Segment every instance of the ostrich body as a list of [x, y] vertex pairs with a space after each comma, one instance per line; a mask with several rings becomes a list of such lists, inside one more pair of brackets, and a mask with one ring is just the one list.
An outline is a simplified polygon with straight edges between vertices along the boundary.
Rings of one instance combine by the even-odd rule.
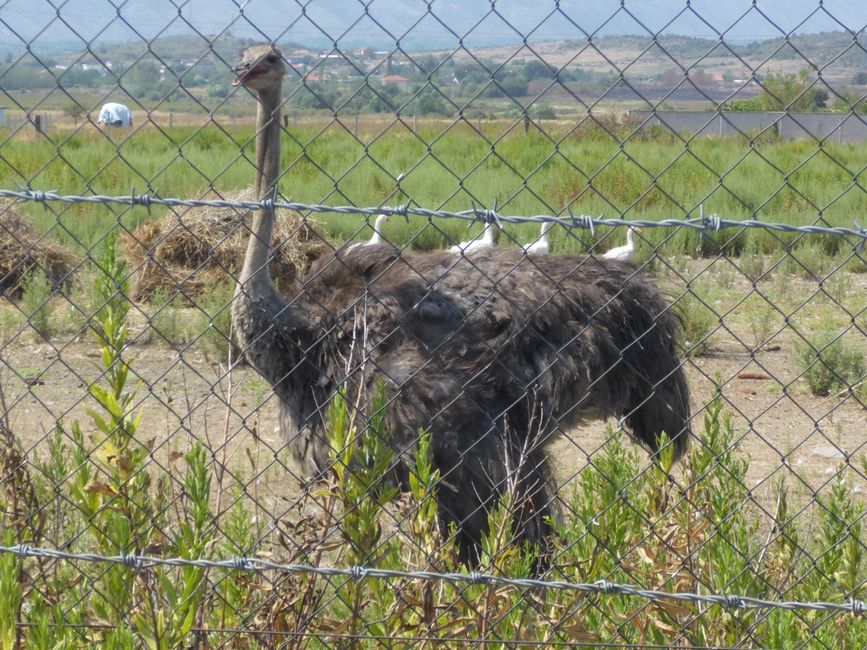
[[634, 236], [635, 229], [632, 227], [628, 227], [626, 237], [627, 242], [626, 245], [610, 249], [609, 251], [602, 255], [602, 258], [607, 260], [630, 261], [635, 251]]
[[[623, 418], [633, 437], [655, 451], [661, 431], [668, 433], [678, 455], [687, 447], [688, 390], [675, 348], [675, 319], [656, 287], [628, 264], [605, 262], [591, 256], [527, 257], [522, 250], [489, 248], [467, 258], [446, 252], [408, 253], [380, 244], [340, 250], [321, 259], [281, 297], [269, 277], [267, 265], [274, 212], [266, 208], [256, 213], [232, 311], [233, 328], [247, 360], [272, 386], [280, 401], [280, 426], [295, 460], [306, 474], [316, 476], [329, 466], [327, 406], [338, 387], [344, 387], [350, 404], [358, 404], [359, 427], [378, 381], [385, 385], [388, 400], [386, 422], [396, 461], [394, 480], [406, 487], [420, 429], [430, 431], [433, 462], [441, 476], [436, 495], [442, 522], [456, 522], [464, 559], [476, 561], [489, 510], [508, 485], [516, 490], [516, 527], [520, 537], [542, 543], [548, 530], [551, 496], [546, 443], [578, 422], [605, 417]], [[280, 75], [257, 71], [273, 49], [248, 49], [238, 80], [258, 92], [260, 104], [257, 141], [258, 187], [265, 196], [276, 183], [279, 141], [278, 120]]]
[[538, 239], [524, 246], [523, 248], [526, 254], [548, 254], [550, 250], [550, 247], [548, 239], [548, 232], [554, 224], [551, 222], [544, 222], [541, 227], [541, 233]]
[[462, 242], [450, 248], [450, 253], [455, 254], [462, 254], [466, 255], [494, 247], [493, 232], [493, 223], [489, 222], [484, 226], [483, 237]]

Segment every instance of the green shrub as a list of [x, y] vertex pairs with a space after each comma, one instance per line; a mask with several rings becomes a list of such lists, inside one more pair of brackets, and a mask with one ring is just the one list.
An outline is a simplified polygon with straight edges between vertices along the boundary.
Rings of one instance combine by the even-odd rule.
[[833, 259], [819, 244], [810, 240], [810, 241], [797, 247], [792, 253], [795, 259], [794, 266], [796, 273], [808, 280], [815, 279], [820, 279], [830, 269]]
[[187, 341], [188, 329], [182, 312], [183, 298], [179, 293], [170, 291], [161, 287], [153, 295], [150, 302], [149, 323], [153, 333], [159, 340], [173, 347], [180, 347]]
[[47, 339], [55, 332], [55, 325], [52, 321], [52, 316], [55, 306], [53, 298], [53, 287], [46, 273], [39, 268], [28, 273], [21, 282], [23, 291], [20, 306], [27, 318], [29, 325], [40, 338]]
[[756, 349], [768, 343], [768, 339], [774, 332], [776, 322], [779, 317], [778, 313], [774, 308], [767, 300], [756, 294], [753, 298], [746, 303], [748, 307], [747, 318], [753, 345]]
[[756, 282], [765, 272], [765, 261], [760, 242], [755, 236], [747, 240], [747, 244], [742, 251], [738, 265], [740, 269], [752, 282]]
[[712, 345], [712, 334], [719, 322], [719, 318], [710, 307], [707, 293], [696, 286], [677, 300], [676, 305], [677, 312], [681, 318], [682, 324], [680, 344], [687, 356], [700, 356], [707, 353]]
[[17, 335], [25, 325], [24, 325], [26, 318], [16, 307], [12, 306], [0, 305], [0, 348], [5, 347], [6, 343]]
[[808, 341], [803, 341], [795, 347], [799, 368], [807, 382], [811, 392], [819, 397], [838, 393], [856, 385], [859, 381], [863, 381], [865, 372], [865, 362], [862, 348], [847, 341], [834, 325], [826, 321], [824, 327], [820, 327], [818, 332]]
[[205, 351], [208, 356], [212, 356], [219, 360], [226, 360], [231, 346], [231, 304], [234, 293], [234, 285], [230, 281], [219, 284], [198, 299], [196, 306], [197, 314], [194, 327], [196, 343]]

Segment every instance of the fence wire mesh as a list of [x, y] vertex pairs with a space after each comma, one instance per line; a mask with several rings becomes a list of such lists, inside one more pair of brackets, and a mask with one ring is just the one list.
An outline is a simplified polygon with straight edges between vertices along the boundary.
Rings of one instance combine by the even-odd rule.
[[867, 348], [867, 193], [864, 186], [867, 71], [863, 9], [842, 3], [800, 1], [784, 16], [755, 3], [717, 8], [691, 3], [601, 3], [407, 2], [209, 3], [105, 3], [0, 3], [0, 573], [0, 647], [295, 647], [494, 643], [505, 646], [864, 648]]

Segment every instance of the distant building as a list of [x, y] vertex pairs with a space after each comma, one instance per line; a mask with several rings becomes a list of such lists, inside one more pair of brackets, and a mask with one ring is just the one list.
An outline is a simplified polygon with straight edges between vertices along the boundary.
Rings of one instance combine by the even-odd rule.
[[297, 67], [304, 65], [307, 59], [307, 55], [299, 55], [291, 54], [284, 57], [290, 66]]
[[398, 87], [404, 90], [409, 84], [411, 80], [401, 75], [394, 74], [385, 76], [380, 79], [381, 82], [388, 85], [393, 85]]

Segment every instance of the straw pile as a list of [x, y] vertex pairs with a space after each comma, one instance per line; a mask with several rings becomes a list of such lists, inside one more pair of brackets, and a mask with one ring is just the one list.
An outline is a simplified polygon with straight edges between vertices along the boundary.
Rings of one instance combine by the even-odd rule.
[[[125, 236], [130, 266], [135, 272], [131, 294], [133, 300], [148, 300], [160, 288], [172, 293], [179, 291], [189, 299], [193, 300], [219, 283], [232, 280], [236, 276], [244, 257], [249, 231], [243, 224], [250, 212], [231, 208], [200, 207], [169, 213], [158, 220], [143, 224], [134, 232]], [[325, 252], [332, 250], [315, 222], [288, 211], [278, 210], [272, 242], [274, 249], [271, 273], [278, 287], [288, 287], [294, 277], [308, 269], [311, 263]], [[251, 187], [237, 193], [224, 195], [227, 200], [255, 201], [255, 190]]]
[[69, 280], [76, 259], [75, 255], [59, 244], [38, 233], [30, 224], [27, 218], [14, 210], [9, 202], [0, 202], [0, 295], [12, 299], [20, 298], [22, 291], [22, 282], [27, 275], [37, 269], [43, 270], [54, 288], [58, 288]]

